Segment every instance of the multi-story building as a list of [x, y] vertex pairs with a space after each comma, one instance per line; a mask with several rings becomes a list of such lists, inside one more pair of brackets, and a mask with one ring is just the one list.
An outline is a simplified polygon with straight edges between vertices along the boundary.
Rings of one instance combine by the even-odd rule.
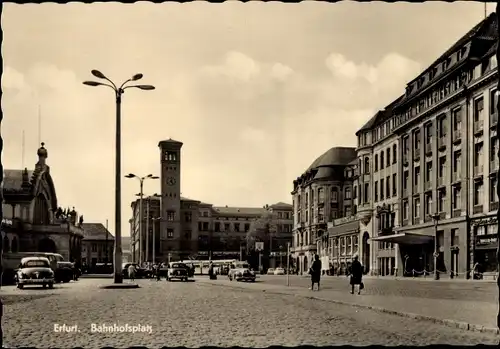
[[377, 275], [417, 275], [437, 269], [441, 274], [465, 278], [478, 262], [486, 272], [496, 270], [496, 241], [498, 199], [496, 194], [498, 163], [497, 112], [496, 105], [498, 100], [496, 88], [497, 72], [496, 48], [497, 42], [496, 17], [492, 14], [471, 30], [417, 77], [407, 84], [405, 93], [376, 115], [357, 132], [360, 173], [358, 181], [358, 213], [366, 216], [365, 221], [372, 225], [370, 240], [371, 269]]
[[102, 223], [83, 223], [81, 226], [83, 230], [83, 235], [81, 257], [82, 263], [85, 263], [89, 266], [94, 267], [98, 263], [112, 263], [113, 259], [114, 243], [114, 237], [106, 228]]
[[260, 208], [217, 206], [199, 201], [182, 197], [180, 191], [181, 151], [182, 143], [170, 139], [159, 143], [161, 158], [161, 195], [143, 198], [143, 220], [142, 229], [139, 223], [140, 217], [140, 199], [132, 201], [132, 217], [129, 221], [130, 227], [132, 259], [139, 262], [140, 230], [142, 230], [142, 250], [143, 260], [152, 261], [155, 248], [154, 259], [158, 261], [165, 261], [170, 257], [176, 259], [183, 259], [192, 258], [205, 259], [240, 258], [247, 249], [246, 242], [247, 233], [252, 229], [252, 225], [266, 214], [270, 215], [272, 223], [276, 228], [269, 240], [266, 250], [276, 260], [281, 259], [287, 245], [291, 241], [292, 229], [292, 205], [281, 203]]
[[[346, 178], [345, 168], [356, 158], [355, 148], [341, 147], [333, 147], [315, 160], [307, 170], [293, 182], [293, 206], [294, 212], [293, 247], [292, 252], [296, 267], [300, 273], [307, 272], [315, 256], [319, 249], [324, 251], [320, 255], [323, 259], [322, 263], [323, 269], [330, 269], [328, 255], [325, 251], [329, 250], [328, 244], [333, 241], [329, 237], [327, 223], [340, 217], [352, 215], [354, 209], [352, 178]], [[318, 240], [322, 242], [318, 246]]]

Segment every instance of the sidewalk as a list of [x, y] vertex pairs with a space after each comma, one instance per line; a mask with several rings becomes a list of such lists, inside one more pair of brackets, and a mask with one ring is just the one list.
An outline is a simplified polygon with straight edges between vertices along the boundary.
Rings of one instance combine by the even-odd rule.
[[342, 292], [331, 290], [312, 291], [302, 287], [266, 284], [258, 282], [253, 284], [231, 282], [224, 280], [217, 281], [209, 280], [200, 280], [200, 281], [214, 285], [274, 293], [290, 295], [332, 302], [340, 304], [371, 309], [396, 315], [442, 323], [466, 330], [472, 330], [499, 333], [496, 324], [498, 305], [492, 302], [455, 300], [422, 298], [398, 296], [364, 295], [352, 295], [348, 292]]

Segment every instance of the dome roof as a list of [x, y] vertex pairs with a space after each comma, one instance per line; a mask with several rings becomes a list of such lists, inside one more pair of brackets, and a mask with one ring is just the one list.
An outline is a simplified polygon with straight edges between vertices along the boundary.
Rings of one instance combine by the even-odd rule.
[[43, 146], [46, 144], [42, 142], [41, 145], [42, 146], [38, 149], [37, 154], [39, 157], [43, 157], [47, 158], [48, 154], [46, 148]]
[[356, 154], [355, 147], [333, 147], [327, 151], [315, 160], [305, 172], [315, 169], [326, 166], [344, 166], [348, 164], [356, 158]]

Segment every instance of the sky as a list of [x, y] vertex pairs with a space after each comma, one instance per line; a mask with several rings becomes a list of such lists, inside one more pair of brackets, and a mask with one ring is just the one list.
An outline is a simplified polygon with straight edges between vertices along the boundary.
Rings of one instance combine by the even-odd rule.
[[[355, 132], [379, 110], [401, 95], [409, 82], [472, 27], [484, 18], [484, 5], [479, 3], [342, 3], [303, 2], [298, 4], [229, 2], [221, 4], [194, 2], [182, 4], [121, 3], [20, 5], [5, 3], [2, 15], [3, 43], [2, 108], [3, 164], [5, 169], [34, 168], [40, 143], [44, 141], [60, 207], [76, 207], [86, 222], [109, 222], [110, 231], [114, 234], [114, 182], [115, 108], [113, 90], [103, 87], [87, 87], [81, 82], [94, 79], [89, 70], [98, 69], [118, 84], [137, 73], [145, 74], [142, 83], [155, 85], [155, 91], [126, 90], [122, 104], [122, 174], [160, 175], [159, 141], [170, 138], [183, 142], [181, 187], [183, 196], [220, 206], [259, 207], [281, 201], [291, 203], [292, 182], [320, 155], [333, 146], [356, 146]], [[124, 178], [122, 182], [122, 235], [129, 235], [130, 204], [139, 190], [139, 181]], [[145, 195], [160, 192], [160, 182], [151, 180], [145, 183]]]

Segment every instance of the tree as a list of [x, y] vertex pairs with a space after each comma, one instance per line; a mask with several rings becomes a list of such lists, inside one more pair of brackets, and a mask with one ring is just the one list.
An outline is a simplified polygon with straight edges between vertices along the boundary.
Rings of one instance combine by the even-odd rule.
[[264, 242], [265, 248], [266, 250], [266, 244], [268, 247], [271, 237], [275, 237], [277, 232], [277, 227], [276, 220], [274, 216], [271, 212], [267, 212], [252, 223], [249, 230], [246, 235], [247, 251], [251, 251], [255, 250], [255, 242]]

